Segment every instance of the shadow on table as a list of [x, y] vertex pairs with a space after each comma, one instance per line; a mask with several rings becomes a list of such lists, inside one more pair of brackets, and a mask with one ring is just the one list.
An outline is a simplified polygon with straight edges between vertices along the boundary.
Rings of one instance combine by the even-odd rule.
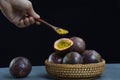
[[89, 78], [77, 79], [66, 79], [53, 77], [48, 74], [44, 74], [40, 75], [42, 74], [36, 75], [31, 76], [33, 75], [31, 75], [24, 78], [16, 78], [10, 75], [11, 74], [6, 74], [2, 76], [5, 78], [3, 79], [8, 80], [40, 80], [38, 79], [43, 80], [99, 80], [100, 76], [98, 77], [93, 78]]
[[47, 74], [43, 74], [45, 75], [41, 75], [39, 76], [43, 79], [49, 79], [53, 80], [55, 79], [51, 76]]
[[16, 78], [12, 76], [9, 74], [4, 74], [3, 77], [5, 80], [40, 80], [38, 79], [45, 80], [50, 80], [48, 79], [53, 80], [55, 79], [50, 76], [46, 74], [44, 75], [30, 75], [26, 77], [22, 78]]
[[5, 74], [7, 75], [3, 75], [3, 78], [6, 80], [31, 80], [31, 76], [28, 76], [24, 78], [16, 78], [8, 74], [9, 75]]
[[53, 77], [47, 74], [45, 75], [41, 75], [42, 80], [43, 79], [56, 80], [97, 80], [101, 77], [99, 76], [100, 77], [88, 78], [76, 79], [65, 79], [61, 78]]
[[15, 77], [13, 77], [9, 74], [5, 74], [4, 73], [3, 78], [8, 79], [13, 79]]

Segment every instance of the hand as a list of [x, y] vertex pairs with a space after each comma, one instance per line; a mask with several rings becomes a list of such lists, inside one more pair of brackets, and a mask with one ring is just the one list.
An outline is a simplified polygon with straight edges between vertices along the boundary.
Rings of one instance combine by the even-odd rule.
[[39, 24], [41, 23], [35, 20], [36, 19], [41, 17], [34, 11], [32, 4], [29, 0], [0, 0], [0, 2], [1, 10], [5, 17], [11, 22], [20, 28], [23, 28], [31, 25], [32, 24], [37, 23], [35, 24]]

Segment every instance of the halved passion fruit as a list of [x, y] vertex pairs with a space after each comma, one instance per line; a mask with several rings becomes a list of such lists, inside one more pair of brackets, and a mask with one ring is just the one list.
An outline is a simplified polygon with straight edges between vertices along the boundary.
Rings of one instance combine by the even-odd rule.
[[67, 38], [61, 38], [57, 40], [56, 40], [54, 44], [54, 49], [58, 52], [64, 52], [62, 53], [66, 52], [65, 53], [69, 52], [71, 47], [72, 47], [73, 43], [73, 41], [71, 39]]

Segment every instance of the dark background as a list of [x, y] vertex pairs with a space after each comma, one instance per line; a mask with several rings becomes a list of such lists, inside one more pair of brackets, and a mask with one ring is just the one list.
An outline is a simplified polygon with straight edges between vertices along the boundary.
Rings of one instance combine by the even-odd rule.
[[53, 46], [54, 41], [58, 39], [58, 38], [67, 37], [77, 36], [82, 38], [85, 40], [86, 44], [86, 49], [93, 49], [99, 52], [103, 58], [108, 62], [106, 63], [119, 63], [120, 61], [120, 51], [119, 53], [120, 47], [119, 48], [120, 43], [119, 34], [120, 34], [120, 30], [118, 29], [120, 25], [120, 1], [118, 0], [102, 0], [98, 1], [94, 0], [95, 1], [82, 0], [78, 0], [74, 1], [70, 0], [31, 0], [33, 4], [35, 11], [45, 20], [55, 25], [69, 30], [70, 34], [64, 36], [60, 36], [53, 31], [53, 30], [46, 26], [42, 24], [39, 26], [35, 25], [31, 25], [30, 27], [22, 29], [17, 28], [17, 27], [12, 24], [4, 17], [2, 13], [0, 13], [0, 66], [2, 67], [9, 66], [10, 61], [15, 57], [19, 56], [23, 56], [29, 58], [33, 65], [44, 65], [44, 60], [47, 59], [50, 54], [54, 51]]

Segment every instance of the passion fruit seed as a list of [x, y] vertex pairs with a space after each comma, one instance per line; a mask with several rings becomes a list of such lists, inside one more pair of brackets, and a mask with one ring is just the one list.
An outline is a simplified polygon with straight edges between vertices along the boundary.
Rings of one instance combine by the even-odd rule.
[[56, 29], [56, 32], [60, 35], [68, 34], [69, 32], [69, 31], [61, 28], [57, 28], [59, 29]]
[[57, 47], [61, 48], [62, 50], [62, 48], [70, 46], [71, 43], [69, 41], [61, 40], [57, 45]]
[[57, 40], [54, 45], [54, 48], [61, 51], [66, 49], [72, 46], [73, 44], [72, 40], [71, 40], [67, 38], [62, 38], [58, 40]]

